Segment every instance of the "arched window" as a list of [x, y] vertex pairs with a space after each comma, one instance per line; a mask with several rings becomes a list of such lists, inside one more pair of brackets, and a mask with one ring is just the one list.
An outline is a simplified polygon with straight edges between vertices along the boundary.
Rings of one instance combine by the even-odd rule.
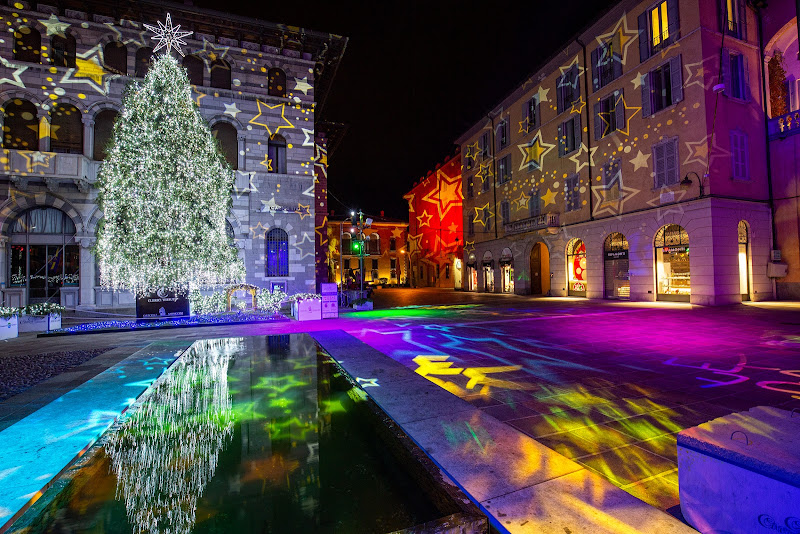
[[231, 67], [226, 61], [220, 58], [216, 58], [211, 64], [210, 71], [210, 85], [215, 88], [230, 89], [231, 87]]
[[115, 110], [108, 109], [102, 111], [96, 115], [94, 129], [94, 138], [93, 159], [100, 161], [105, 159], [107, 154], [106, 151], [108, 144], [112, 137], [113, 133], [113, 126], [118, 114]]
[[60, 289], [65, 286], [79, 286], [79, 247], [74, 240], [76, 228], [71, 218], [57, 208], [31, 208], [16, 219], [10, 229], [9, 286], [28, 287], [28, 303], [43, 302], [47, 301], [60, 302]]
[[76, 42], [75, 37], [68, 33], [64, 35], [51, 35], [51, 53], [50, 57], [51, 63], [56, 66], [73, 68], [77, 65], [75, 60], [76, 52]]
[[143, 47], [138, 49], [136, 53], [135, 74], [136, 77], [144, 78], [149, 70], [152, 61], [153, 51], [152, 47]]
[[40, 33], [36, 30], [23, 25], [14, 32], [14, 41], [13, 56], [15, 60], [37, 63], [41, 63], [41, 38]]
[[238, 169], [238, 150], [237, 131], [233, 126], [227, 123], [222, 122], [215, 124], [212, 128], [212, 134], [218, 141], [223, 154], [226, 160], [233, 170]]
[[202, 60], [196, 56], [190, 55], [183, 58], [183, 65], [186, 69], [190, 85], [203, 86], [203, 74], [204, 64]]
[[750, 301], [750, 271], [749, 226], [746, 221], [742, 220], [738, 222], [738, 253], [740, 292], [743, 301]]
[[376, 232], [366, 237], [368, 241], [367, 244], [367, 253], [371, 255], [380, 255], [380, 237]]
[[3, 144], [4, 148], [24, 150], [38, 150], [38, 130], [37, 111], [35, 106], [28, 101], [20, 99], [13, 99], [5, 104], [4, 108], [5, 114], [3, 129]]
[[267, 172], [285, 174], [287, 173], [286, 153], [287, 144], [285, 139], [280, 134], [275, 134], [270, 137], [268, 144], [268, 155], [270, 166]]
[[103, 49], [104, 65], [106, 70], [116, 74], [127, 75], [127, 47], [122, 43], [117, 41], [113, 41], [106, 44]]
[[666, 300], [689, 301], [691, 292], [690, 250], [688, 233], [682, 226], [675, 224], [670, 224], [661, 228], [656, 234], [654, 241], [656, 269], [657, 300]]
[[351, 233], [342, 233], [342, 246], [341, 255], [351, 255]]
[[271, 96], [286, 97], [286, 74], [281, 68], [271, 68], [268, 72], [268, 94]]
[[282, 229], [276, 228], [269, 231], [266, 236], [266, 277], [288, 276], [289, 272], [288, 267], [288, 234]]
[[78, 154], [83, 153], [83, 126], [80, 112], [75, 106], [70, 104], [58, 103], [51, 112], [51, 124], [50, 133], [51, 143], [50, 147], [53, 152]]

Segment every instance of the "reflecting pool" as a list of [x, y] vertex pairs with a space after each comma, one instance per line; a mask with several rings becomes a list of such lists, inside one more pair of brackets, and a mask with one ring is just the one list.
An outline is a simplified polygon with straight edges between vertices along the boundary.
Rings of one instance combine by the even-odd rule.
[[12, 527], [11, 532], [110, 532], [117, 533], [260, 532], [279, 533], [320, 532], [389, 532], [427, 522], [440, 516], [384, 448], [362, 416], [363, 391], [351, 384], [312, 338], [304, 334], [277, 336], [216, 339], [196, 341], [148, 390], [101, 439], [95, 449], [70, 470]]

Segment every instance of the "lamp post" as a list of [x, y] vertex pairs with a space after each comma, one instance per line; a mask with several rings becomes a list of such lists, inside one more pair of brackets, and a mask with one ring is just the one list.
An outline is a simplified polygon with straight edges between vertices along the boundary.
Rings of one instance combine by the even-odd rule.
[[707, 180], [709, 176], [707, 172], [702, 179], [697, 173], [693, 171], [689, 171], [684, 178], [680, 183], [681, 188], [685, 190], [690, 188], [693, 183], [689, 176], [689, 175], [693, 174], [697, 179], [699, 187], [699, 198], [702, 198], [704, 195], [704, 187], [703, 180], [706, 179]]

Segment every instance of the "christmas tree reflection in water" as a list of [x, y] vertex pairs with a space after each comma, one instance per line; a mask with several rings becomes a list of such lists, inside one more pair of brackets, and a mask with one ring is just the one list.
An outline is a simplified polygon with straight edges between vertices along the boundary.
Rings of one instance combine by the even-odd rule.
[[117, 427], [108, 437], [104, 447], [117, 478], [116, 498], [125, 502], [128, 517], [134, 532], [190, 532], [194, 524], [198, 500], [215, 472], [220, 452], [229, 443], [233, 432], [234, 418], [227, 377], [229, 363], [235, 353], [245, 346], [242, 338], [197, 341], [151, 389], [147, 398], [138, 406], [129, 410]]

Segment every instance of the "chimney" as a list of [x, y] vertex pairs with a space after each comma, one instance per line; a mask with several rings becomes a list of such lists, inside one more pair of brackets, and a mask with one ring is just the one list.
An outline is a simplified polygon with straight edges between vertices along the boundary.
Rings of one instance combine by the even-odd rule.
[[380, 213], [380, 217], [383, 218], [384, 218], [384, 210], [381, 210]]

